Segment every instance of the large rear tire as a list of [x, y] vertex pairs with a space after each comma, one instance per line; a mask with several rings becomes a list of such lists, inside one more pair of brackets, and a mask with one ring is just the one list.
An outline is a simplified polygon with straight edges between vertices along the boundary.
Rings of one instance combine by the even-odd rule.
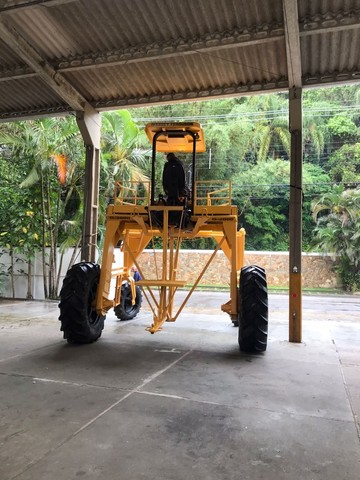
[[116, 317], [120, 319], [121, 321], [130, 320], [136, 317], [140, 310], [142, 302], [142, 292], [140, 286], [135, 286], [136, 292], [135, 303], [136, 304], [132, 305], [132, 297], [130, 283], [126, 283], [122, 285], [121, 289], [120, 304], [115, 307], [114, 310]]
[[248, 266], [241, 269], [240, 278], [239, 301], [239, 343], [240, 351], [247, 352], [264, 352], [267, 347], [268, 325], [268, 298], [266, 277], [265, 270], [257, 266]]
[[100, 266], [90, 262], [82, 262], [72, 266], [66, 274], [60, 294], [60, 302], [59, 306], [60, 310], [61, 331], [63, 331], [64, 338], [70, 343], [86, 344], [96, 341], [101, 335], [104, 325], [105, 316], [97, 314], [92, 305], [95, 298], [100, 275]]

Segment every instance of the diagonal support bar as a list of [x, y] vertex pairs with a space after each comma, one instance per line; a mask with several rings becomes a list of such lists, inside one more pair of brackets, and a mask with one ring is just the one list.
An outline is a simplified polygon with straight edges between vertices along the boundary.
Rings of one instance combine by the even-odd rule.
[[85, 98], [59, 73], [25, 40], [8, 22], [0, 18], [0, 36], [2, 40], [8, 44], [17, 55], [41, 77], [43, 81], [73, 109], [83, 111], [87, 102]]

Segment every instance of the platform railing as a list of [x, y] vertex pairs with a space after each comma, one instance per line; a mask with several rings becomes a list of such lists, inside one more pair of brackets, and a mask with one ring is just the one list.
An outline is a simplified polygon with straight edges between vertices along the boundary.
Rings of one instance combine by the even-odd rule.
[[195, 181], [195, 206], [222, 206], [231, 205], [231, 182], [226, 180], [222, 181]]
[[115, 182], [114, 189], [114, 205], [133, 206], [140, 206], [149, 205], [150, 201], [150, 181], [144, 181], [140, 182], [138, 181], [129, 181], [125, 182]]

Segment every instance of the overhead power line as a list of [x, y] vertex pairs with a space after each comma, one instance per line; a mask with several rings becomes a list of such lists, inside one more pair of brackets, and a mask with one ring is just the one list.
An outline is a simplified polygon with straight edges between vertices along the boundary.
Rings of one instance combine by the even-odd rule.
[[[245, 121], [253, 122], [255, 118], [261, 119], [271, 120], [279, 117], [288, 115], [288, 109], [280, 109], [276, 110], [272, 110], [251, 112], [244, 112], [222, 113], [202, 115], [188, 115], [168, 116], [170, 115], [154, 117], [134, 117], [133, 120], [137, 123], [146, 123], [160, 121], [197, 121], [201, 122], [211, 120], [227, 120], [239, 118]], [[355, 105], [320, 108], [304, 108], [303, 113], [304, 117], [308, 116], [317, 117], [330, 117], [340, 113], [347, 113], [351, 112], [353, 114], [360, 113], [360, 104]]]

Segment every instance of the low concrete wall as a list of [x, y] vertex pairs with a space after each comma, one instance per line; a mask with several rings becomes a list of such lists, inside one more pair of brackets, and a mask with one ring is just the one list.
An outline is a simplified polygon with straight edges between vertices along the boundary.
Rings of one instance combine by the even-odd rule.
[[[245, 265], [258, 265], [266, 269], [268, 285], [275, 287], [288, 287], [289, 265], [289, 257], [288, 252], [253, 252], [247, 251], [245, 255]], [[303, 287], [308, 288], [334, 288], [340, 285], [332, 269], [333, 261], [329, 256], [314, 253], [310, 254], [303, 253]], [[193, 284], [205, 266], [213, 251], [203, 250], [181, 250], [179, 254], [179, 264], [177, 279], [186, 281], [187, 284]], [[219, 251], [199, 282], [199, 286], [224, 286], [229, 285], [229, 262], [223, 252]], [[140, 256], [139, 263], [145, 277], [150, 279], [161, 277], [162, 251], [145, 250]], [[27, 276], [21, 270], [27, 272], [27, 264], [20, 259], [16, 262], [15, 289], [16, 298], [26, 298], [27, 286]], [[35, 259], [33, 267], [34, 274], [33, 281], [33, 290], [32, 294], [34, 299], [44, 299], [42, 271], [42, 261], [39, 253]], [[60, 289], [62, 284], [72, 252], [69, 249], [64, 258], [60, 281]], [[0, 296], [11, 297], [10, 277], [7, 277], [4, 286], [0, 292]], [[0, 257], [0, 263], [5, 264], [5, 269], [10, 266], [10, 257], [5, 254]], [[121, 265], [121, 255], [115, 252], [118, 264]]]
[[[26, 298], [27, 290], [27, 275], [28, 267], [26, 261], [20, 254], [15, 257], [14, 272], [14, 276], [15, 298]], [[33, 299], [40, 300], [44, 300], [43, 272], [42, 259], [41, 253], [39, 251], [34, 257], [32, 269], [33, 273], [32, 290], [32, 295]], [[72, 254], [73, 250], [69, 249], [64, 254], [60, 276], [59, 289], [60, 289], [68, 267]], [[0, 296], [7, 297], [12, 297], [12, 290], [10, 280], [10, 276], [7, 276], [4, 281], [4, 284], [0, 291]], [[0, 258], [0, 264], [2, 264], [4, 270], [10, 269], [11, 261], [10, 257], [6, 251], [2, 250]], [[80, 262], [80, 253], [78, 253], [76, 262]], [[57, 259], [59, 265], [60, 260], [60, 255], [58, 254]]]
[[[306, 288], [334, 288], [340, 285], [338, 279], [332, 269], [333, 261], [329, 256], [314, 253], [310, 254], [304, 253], [302, 259], [303, 265], [303, 286]], [[276, 287], [288, 287], [289, 267], [289, 256], [288, 252], [255, 252], [247, 251], [245, 254], [245, 265], [257, 265], [266, 269], [268, 285]], [[193, 284], [211, 256], [212, 251], [202, 250], [181, 250], [179, 256], [179, 265], [177, 278], [185, 281], [189, 284]], [[229, 285], [229, 262], [223, 252], [219, 251], [201, 279], [199, 285]], [[160, 251], [155, 251], [145, 250], [140, 257], [139, 263], [144, 275], [148, 278], [157, 278], [161, 273], [162, 258]], [[156, 273], [156, 269], [155, 265], [157, 265], [158, 276]]]

